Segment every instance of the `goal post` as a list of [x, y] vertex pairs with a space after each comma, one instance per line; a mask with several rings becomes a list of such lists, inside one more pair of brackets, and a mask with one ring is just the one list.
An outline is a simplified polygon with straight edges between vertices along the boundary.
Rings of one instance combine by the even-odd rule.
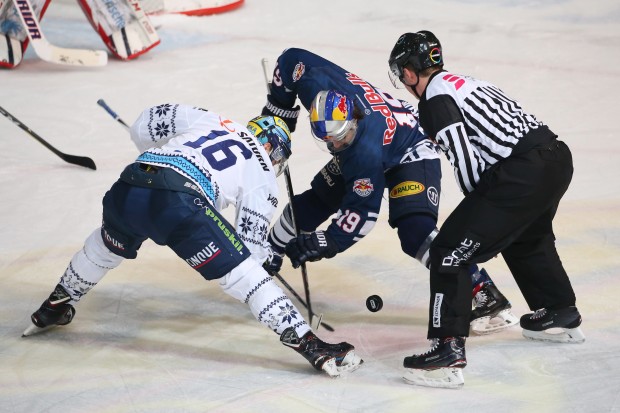
[[164, 14], [168, 13], [189, 15], [194, 16], [198, 16], [215, 14], [227, 12], [239, 8], [244, 2], [244, 0], [141, 0], [142, 7], [147, 14]]

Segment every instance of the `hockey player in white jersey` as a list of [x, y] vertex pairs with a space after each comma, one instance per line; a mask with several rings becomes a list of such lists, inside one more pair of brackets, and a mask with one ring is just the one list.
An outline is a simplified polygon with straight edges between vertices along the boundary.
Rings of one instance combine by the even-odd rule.
[[[75, 305], [112, 269], [116, 267], [125, 259], [135, 259], [142, 242], [149, 238], [159, 245], [166, 245], [207, 280], [217, 280], [225, 293], [248, 305], [257, 320], [280, 335], [281, 342], [304, 356], [315, 368], [333, 376], [357, 369], [362, 362], [350, 343], [329, 344], [322, 341], [315, 335], [296, 307], [261, 266], [272, 256], [266, 240], [269, 225], [278, 203], [277, 171], [282, 171], [291, 152], [290, 133], [284, 121], [276, 117], [260, 116], [251, 120], [246, 127], [210, 111], [185, 105], [165, 104], [146, 109], [131, 128], [131, 138], [142, 153], [135, 162], [126, 167], [119, 179], [103, 197], [103, 224], [88, 237], [83, 248], [74, 255], [56, 287], [31, 318], [33, 324], [23, 333], [27, 336], [55, 326], [70, 324], [75, 314]], [[236, 206], [235, 225], [231, 225], [219, 212], [230, 204]]]

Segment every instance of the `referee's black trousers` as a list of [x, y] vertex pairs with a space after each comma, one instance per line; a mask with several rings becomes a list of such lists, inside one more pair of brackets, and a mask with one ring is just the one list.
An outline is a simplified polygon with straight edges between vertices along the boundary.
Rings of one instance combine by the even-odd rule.
[[566, 144], [553, 138], [546, 137], [544, 143], [538, 143], [531, 149], [517, 146], [511, 156], [497, 163], [483, 175], [476, 189], [465, 197], [443, 224], [430, 249], [431, 266], [429, 323], [428, 338], [455, 336], [468, 336], [471, 312], [471, 282], [469, 270], [470, 263], [482, 263], [501, 253], [512, 273], [530, 309], [559, 308], [575, 305], [575, 294], [556, 250], [552, 222], [561, 198], [569, 186], [573, 172], [572, 155]]

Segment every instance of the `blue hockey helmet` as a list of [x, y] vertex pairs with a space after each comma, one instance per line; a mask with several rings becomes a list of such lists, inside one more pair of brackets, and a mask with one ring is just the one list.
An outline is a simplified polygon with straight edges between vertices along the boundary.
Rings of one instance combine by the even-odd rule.
[[[354, 116], [354, 104], [352, 99], [342, 92], [335, 90], [325, 90], [318, 93], [311, 104], [310, 113], [311, 132], [316, 139], [327, 144], [329, 149], [333, 152], [333, 143], [342, 141], [352, 131], [354, 132], [357, 126], [357, 121]], [[339, 151], [349, 146], [353, 142], [354, 134], [345, 146], [339, 145]]]
[[272, 146], [269, 155], [272, 163], [276, 169], [276, 175], [279, 176], [284, 170], [287, 164], [287, 161], [291, 154], [291, 134], [284, 120], [278, 117], [272, 116], [264, 116], [260, 115], [250, 120], [247, 125], [247, 129], [256, 137], [261, 145], [268, 143]]

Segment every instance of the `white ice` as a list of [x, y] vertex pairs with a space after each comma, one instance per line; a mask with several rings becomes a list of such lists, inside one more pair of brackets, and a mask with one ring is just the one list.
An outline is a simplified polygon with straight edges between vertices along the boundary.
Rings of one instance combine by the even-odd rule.
[[[92, 69], [57, 66], [39, 60], [30, 49], [18, 70], [0, 71], [0, 105], [65, 153], [93, 157], [98, 168], [95, 172], [65, 163], [9, 121], [0, 117], [0, 188], [0, 412], [458, 412], [620, 412], [620, 278], [620, 136], [618, 132], [620, 71], [620, 4], [609, 0], [473, 0], [449, 1], [249, 0], [236, 12], [201, 18], [167, 16], [156, 19], [162, 44], [133, 62], [111, 60], [106, 67]], [[428, 389], [405, 384], [402, 379], [402, 358], [426, 349], [428, 272], [402, 252], [395, 232], [388, 227], [386, 207], [373, 233], [346, 253], [308, 266], [313, 306], [336, 331], [317, 330], [325, 341], [351, 341], [366, 361], [360, 370], [335, 381], [313, 370], [299, 355], [281, 346], [276, 335], [257, 323], [246, 307], [220, 292], [218, 284], [205, 282], [170, 251], [147, 241], [136, 260], [124, 262], [79, 303], [73, 324], [33, 337], [21, 338], [31, 314], [50, 293], [74, 253], [100, 221], [101, 197], [136, 153], [124, 129], [95, 104], [102, 97], [129, 123], [145, 108], [157, 103], [178, 102], [202, 106], [243, 122], [258, 113], [266, 100], [260, 61], [265, 56], [273, 62], [286, 47], [302, 47], [323, 55], [397, 96], [415, 102], [404, 90], [393, 90], [387, 75], [387, 57], [399, 34], [424, 29], [432, 30], [443, 42], [447, 69], [493, 81], [547, 124], [572, 148], [576, 174], [554, 221], [558, 249], [576, 291], [587, 342], [575, 346], [525, 341], [518, 326], [504, 333], [468, 339], [464, 387], [459, 390]], [[75, 2], [54, 0], [42, 25], [48, 39], [59, 46], [105, 49]], [[311, 178], [329, 158], [312, 141], [304, 111], [295, 134], [291, 169], [295, 191], [308, 189]], [[520, 316], [529, 310], [502, 258], [484, 264]], [[444, 161], [441, 221], [461, 199], [448, 164]], [[370, 294], [382, 295], [385, 307], [378, 313], [367, 312], [364, 302]], [[286, 265], [282, 274], [303, 295], [300, 273]]]

